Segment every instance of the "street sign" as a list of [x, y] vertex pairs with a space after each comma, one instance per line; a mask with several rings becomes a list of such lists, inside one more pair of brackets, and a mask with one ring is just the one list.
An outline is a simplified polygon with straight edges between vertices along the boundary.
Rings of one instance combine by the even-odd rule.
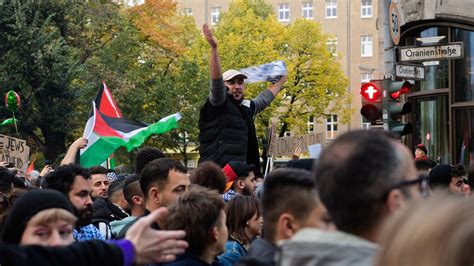
[[400, 58], [399, 56], [400, 62], [417, 61], [432, 61], [442, 59], [456, 59], [463, 58], [464, 55], [463, 50], [463, 42], [454, 42], [452, 43], [447, 43], [438, 45], [424, 46], [418, 46], [400, 47], [399, 52]]
[[423, 66], [411, 65], [404, 65], [399, 64], [395, 65], [395, 73], [396, 77], [404, 79], [419, 80], [424, 80], [425, 78], [425, 69]]
[[400, 40], [401, 31], [400, 30], [400, 17], [398, 12], [397, 5], [395, 1], [392, 1], [392, 2], [389, 8], [389, 24], [390, 34], [393, 41], [395, 45], [398, 45]]

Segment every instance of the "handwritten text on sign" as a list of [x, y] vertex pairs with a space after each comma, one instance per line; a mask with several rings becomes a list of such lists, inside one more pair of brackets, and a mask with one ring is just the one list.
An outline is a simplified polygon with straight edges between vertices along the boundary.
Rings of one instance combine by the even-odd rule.
[[26, 171], [27, 166], [29, 157], [30, 149], [27, 145], [25, 140], [20, 139], [0, 134], [0, 161], [14, 164], [14, 167], [24, 171]]
[[297, 147], [300, 147], [302, 153], [308, 152], [308, 146], [319, 143], [322, 143], [322, 133], [311, 133], [303, 135], [277, 138], [271, 140], [274, 147], [272, 156], [291, 156]]

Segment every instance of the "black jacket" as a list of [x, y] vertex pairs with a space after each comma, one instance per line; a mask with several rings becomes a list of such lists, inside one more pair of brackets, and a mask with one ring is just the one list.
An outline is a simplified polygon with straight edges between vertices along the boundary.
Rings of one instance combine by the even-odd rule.
[[275, 258], [276, 253], [278, 249], [273, 245], [269, 242], [261, 238], [259, 238], [253, 241], [248, 251], [247, 255], [241, 258], [235, 265], [240, 266], [272, 266], [276, 265]]
[[0, 242], [0, 265], [16, 266], [33, 265], [64, 266], [95, 265], [108, 266], [123, 265], [123, 255], [121, 249], [117, 246], [108, 244], [102, 241], [94, 240], [93, 241], [77, 242], [71, 245], [63, 247], [26, 246], [22, 247], [15, 245], [8, 245]]
[[95, 224], [100, 222], [109, 223], [112, 221], [119, 220], [120, 220], [129, 216], [128, 215], [118, 207], [111, 202], [102, 198], [96, 198], [93, 204], [93, 208], [92, 223]]
[[260, 164], [257, 138], [253, 116], [255, 112], [255, 105], [253, 101], [248, 105], [239, 104], [233, 101], [232, 96], [227, 95], [223, 104], [217, 107], [212, 105], [208, 99], [200, 111], [199, 126], [200, 131], [199, 136], [200, 148], [199, 146], [200, 157], [199, 162], [212, 161], [216, 163], [222, 167], [230, 161], [245, 161], [249, 164], [254, 164], [256, 167], [256, 175], [261, 176], [260, 169]]
[[201, 260], [200, 258], [193, 254], [189, 252], [185, 252], [184, 254], [178, 255], [174, 261], [166, 263], [159, 264], [155, 264], [155, 265], [164, 266], [217, 266], [221, 265], [216, 257], [214, 261], [210, 264], [206, 262]]

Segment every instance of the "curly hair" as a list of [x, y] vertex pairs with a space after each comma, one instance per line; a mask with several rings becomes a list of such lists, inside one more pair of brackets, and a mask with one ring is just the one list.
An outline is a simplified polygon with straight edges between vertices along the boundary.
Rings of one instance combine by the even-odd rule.
[[215, 163], [211, 161], [207, 161], [200, 164], [196, 170], [191, 174], [190, 179], [191, 183], [199, 185], [203, 187], [206, 187], [212, 190], [217, 190], [221, 194], [223, 194], [227, 183], [225, 175], [221, 167]]
[[86, 180], [90, 179], [90, 171], [87, 169], [74, 164], [69, 164], [67, 165], [63, 165], [58, 168], [54, 171], [50, 172], [45, 178], [46, 188], [56, 190], [62, 193], [67, 196], [73, 185], [75, 181], [76, 176], [81, 176]]

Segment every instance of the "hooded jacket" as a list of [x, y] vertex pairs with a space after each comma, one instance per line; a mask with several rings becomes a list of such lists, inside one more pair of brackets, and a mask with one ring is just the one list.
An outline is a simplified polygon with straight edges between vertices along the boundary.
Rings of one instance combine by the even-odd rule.
[[350, 234], [338, 231], [332, 231], [328, 232], [313, 228], [306, 228], [297, 232], [292, 239], [284, 242], [277, 257], [280, 266], [295, 265], [336, 265], [369, 266], [373, 265], [375, 253], [379, 250], [378, 245], [374, 243]]

